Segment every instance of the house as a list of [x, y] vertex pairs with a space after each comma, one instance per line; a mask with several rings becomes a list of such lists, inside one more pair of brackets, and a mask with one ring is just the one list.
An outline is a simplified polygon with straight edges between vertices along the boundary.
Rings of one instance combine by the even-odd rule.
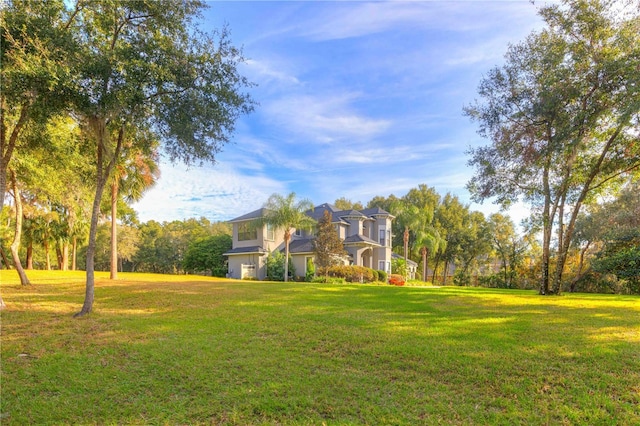
[[[331, 215], [331, 220], [349, 256], [347, 263], [390, 272], [392, 255], [391, 246], [391, 226], [394, 216], [380, 208], [372, 208], [361, 210], [339, 210], [333, 205], [325, 203], [305, 213], [317, 221], [321, 219], [326, 209]], [[274, 229], [269, 225], [256, 226], [256, 220], [264, 215], [266, 209], [262, 208], [230, 220], [233, 228], [232, 249], [225, 254], [228, 258], [228, 277], [237, 279], [250, 278], [264, 279], [266, 275], [266, 259], [269, 253], [278, 250], [284, 251], [284, 230]], [[297, 275], [302, 277], [306, 275], [307, 259], [314, 257], [314, 231], [294, 230], [289, 246], [291, 259]]]

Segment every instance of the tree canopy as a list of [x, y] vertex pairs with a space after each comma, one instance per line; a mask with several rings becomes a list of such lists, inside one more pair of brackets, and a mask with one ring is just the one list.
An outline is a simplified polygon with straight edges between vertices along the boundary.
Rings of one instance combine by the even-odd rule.
[[[505, 206], [520, 198], [531, 204], [543, 230], [543, 273], [540, 286], [541, 294], [559, 293], [565, 264], [574, 234], [576, 220], [583, 205], [610, 191], [640, 169], [640, 146], [637, 142], [637, 130], [640, 123], [640, 14], [636, 4], [622, 4], [606, 0], [570, 0], [542, 7], [539, 12], [547, 25], [543, 30], [533, 33], [522, 42], [511, 46], [505, 57], [505, 65], [492, 69], [479, 85], [480, 100], [466, 108], [466, 113], [479, 124], [479, 133], [491, 141], [490, 145], [471, 149], [470, 165], [477, 171], [467, 186], [477, 202], [492, 197]], [[552, 235], [555, 229], [557, 236], [555, 273], [550, 287], [550, 266]]]

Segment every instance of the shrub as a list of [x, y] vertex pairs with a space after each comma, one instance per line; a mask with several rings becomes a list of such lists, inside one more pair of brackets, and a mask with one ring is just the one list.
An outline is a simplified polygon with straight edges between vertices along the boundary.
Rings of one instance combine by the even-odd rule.
[[384, 282], [386, 282], [388, 279], [388, 275], [386, 271], [381, 270], [377, 270], [378, 276], [378, 280]]
[[374, 280], [373, 269], [355, 265], [337, 265], [324, 269], [324, 274], [330, 277], [341, 278], [345, 279], [348, 282], [373, 282]]
[[396, 274], [406, 276], [408, 275], [408, 268], [404, 258], [393, 258], [391, 262], [392, 266], [392, 274]]
[[306, 277], [305, 277], [307, 282], [311, 282], [315, 276], [315, 265], [312, 258], [308, 258], [306, 264], [306, 268], [307, 272], [306, 273]]
[[391, 274], [389, 277], [389, 284], [399, 286], [403, 286], [405, 283], [404, 277], [402, 275], [398, 274]]
[[[285, 257], [283, 253], [279, 251], [274, 251], [269, 254], [266, 260], [267, 280], [274, 281], [284, 281], [284, 263]], [[291, 260], [291, 256], [289, 256], [289, 277], [295, 277], [295, 268]]]
[[312, 283], [317, 283], [336, 284], [345, 284], [346, 282], [344, 278], [340, 278], [325, 276], [317, 276], [311, 280]]

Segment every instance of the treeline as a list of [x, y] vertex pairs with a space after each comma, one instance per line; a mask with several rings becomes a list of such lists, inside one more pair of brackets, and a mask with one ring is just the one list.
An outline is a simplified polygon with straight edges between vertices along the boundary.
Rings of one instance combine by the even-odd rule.
[[[543, 275], [541, 236], [542, 226], [535, 212], [523, 224], [520, 232], [509, 217], [497, 212], [486, 217], [482, 212], [473, 211], [452, 194], [441, 196], [433, 189], [421, 184], [403, 196], [374, 197], [365, 207], [380, 207], [396, 215], [393, 225], [393, 250], [419, 264], [417, 276], [437, 284], [474, 285], [493, 287], [531, 289], [539, 288]], [[569, 247], [560, 291], [581, 292], [640, 293], [640, 182], [631, 180], [622, 186], [616, 195], [604, 200], [590, 202], [576, 221], [576, 237]], [[557, 258], [552, 254], [549, 266], [552, 274], [557, 267]], [[348, 200], [337, 200], [344, 207], [350, 207]]]
[[[420, 185], [401, 196], [376, 196], [365, 205], [342, 198], [333, 203], [341, 210], [379, 207], [394, 214], [392, 247], [394, 252], [406, 258], [418, 264], [416, 279], [443, 285], [474, 285], [490, 287], [533, 289], [538, 288], [541, 278], [541, 260], [540, 229], [533, 220], [525, 221], [521, 232], [507, 215], [496, 213], [487, 216], [469, 207], [452, 194], [441, 195], [426, 185]], [[570, 251], [562, 291], [640, 293], [640, 186], [630, 183], [617, 197], [605, 202], [595, 203], [579, 217], [576, 232], [578, 236]], [[155, 221], [138, 223], [135, 212], [122, 199], [116, 212], [118, 221], [117, 270], [123, 271], [177, 274], [190, 273], [224, 276], [227, 271], [224, 253], [231, 248], [231, 224], [223, 222], [212, 222], [205, 218], [160, 223]], [[28, 269], [84, 269], [88, 228], [81, 219], [76, 218], [74, 227], [69, 226], [70, 218], [66, 210], [55, 207], [44, 210], [40, 204], [24, 206], [22, 229], [24, 245], [19, 251]], [[109, 271], [111, 264], [111, 225], [110, 210], [105, 202], [105, 212], [98, 228], [95, 260], [96, 270]], [[11, 266], [8, 251], [15, 220], [13, 208], [5, 207], [0, 227], [0, 240], [3, 267]], [[403, 274], [404, 260], [394, 261], [394, 273]]]
[[[171, 274], [193, 273], [220, 276], [226, 275], [226, 265], [222, 254], [231, 249], [231, 226], [224, 222], [212, 222], [205, 218], [181, 220], [160, 223], [152, 220], [145, 223], [138, 223], [130, 211], [123, 220], [119, 220], [117, 236], [117, 270], [127, 272], [145, 272]], [[26, 270], [38, 269], [47, 270], [83, 270], [86, 263], [86, 233], [80, 236], [81, 246], [65, 260], [64, 253], [66, 241], [72, 237], [64, 234], [64, 222], [53, 216], [48, 223], [39, 215], [38, 218], [23, 221], [27, 244], [20, 249], [20, 257], [25, 259]], [[97, 271], [109, 271], [111, 267], [111, 227], [109, 218], [105, 217], [99, 226], [96, 239], [95, 267]], [[3, 221], [0, 249], [4, 268], [13, 266], [7, 254], [9, 240], [6, 236], [11, 228], [11, 221]]]

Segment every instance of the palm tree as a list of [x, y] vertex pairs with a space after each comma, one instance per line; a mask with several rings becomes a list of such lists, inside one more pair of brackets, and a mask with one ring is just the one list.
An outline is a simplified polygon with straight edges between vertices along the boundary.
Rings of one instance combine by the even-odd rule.
[[284, 231], [285, 251], [285, 269], [284, 282], [288, 281], [289, 261], [289, 245], [291, 238], [291, 234], [294, 229], [312, 229], [316, 221], [305, 213], [313, 208], [313, 204], [308, 200], [304, 199], [296, 202], [296, 196], [293, 191], [288, 196], [284, 197], [278, 194], [271, 195], [264, 206], [265, 210], [265, 214], [258, 223], [261, 225], [267, 224], [271, 225], [274, 229], [281, 229]]
[[393, 207], [396, 214], [398, 224], [404, 228], [403, 238], [404, 258], [405, 266], [404, 275], [406, 280], [409, 252], [409, 246], [410, 232], [415, 230], [420, 226], [422, 221], [420, 209], [417, 207], [404, 200], [398, 200]]
[[117, 235], [117, 204], [121, 193], [123, 194], [126, 202], [134, 202], [141, 199], [145, 191], [154, 186], [159, 175], [157, 147], [159, 143], [143, 132], [141, 132], [132, 138], [132, 142], [124, 146], [119, 160], [115, 167], [111, 181], [111, 256], [110, 279], [117, 280], [118, 264]]
[[439, 231], [426, 222], [424, 225], [416, 230], [416, 246], [420, 247], [420, 253], [422, 257], [423, 267], [423, 282], [427, 282], [428, 257], [430, 252], [434, 253], [445, 248], [446, 244], [446, 240], [441, 237]]

